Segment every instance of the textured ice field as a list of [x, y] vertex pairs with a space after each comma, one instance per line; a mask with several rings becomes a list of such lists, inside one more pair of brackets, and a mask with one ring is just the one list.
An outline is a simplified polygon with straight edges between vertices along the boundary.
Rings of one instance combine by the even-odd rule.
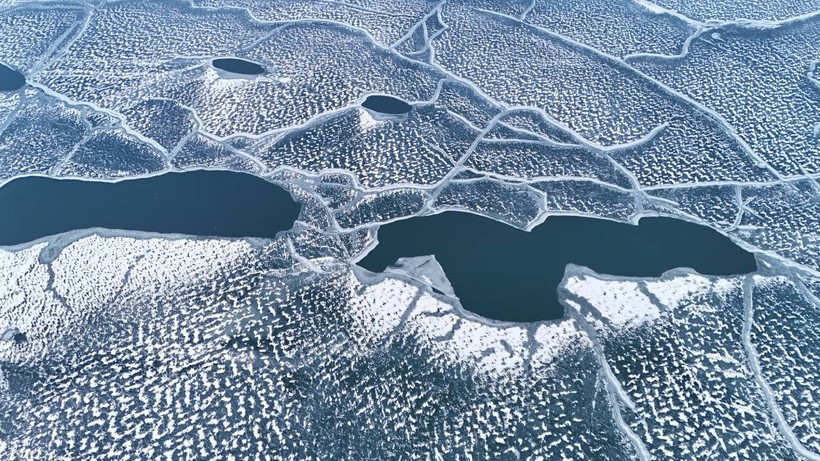
[[[199, 239], [90, 230], [0, 250], [0, 454], [10, 459], [640, 459], [820, 459], [820, 70], [820, 5], [813, 1], [571, 0], [350, 0], [38, 1], [0, 0], [0, 62], [25, 73], [28, 84], [17, 92], [0, 92], [0, 184], [25, 174], [115, 180], [193, 169], [225, 169], [252, 173], [286, 187], [304, 207], [295, 228], [271, 240]], [[713, 227], [758, 256], [759, 273], [740, 277], [705, 277], [682, 268], [653, 279], [619, 279], [570, 265], [559, 291], [567, 312], [559, 321], [509, 325], [471, 316], [454, 298], [432, 291], [448, 285], [437, 266], [417, 261], [377, 277], [352, 264], [373, 244], [377, 224], [450, 209], [468, 210], [526, 229], [557, 213], [634, 222], [643, 215], [670, 215]], [[390, 94], [413, 104], [404, 118], [383, 118], [359, 106], [371, 94]], [[227, 78], [210, 64], [218, 57], [240, 57], [263, 65], [263, 76]]]

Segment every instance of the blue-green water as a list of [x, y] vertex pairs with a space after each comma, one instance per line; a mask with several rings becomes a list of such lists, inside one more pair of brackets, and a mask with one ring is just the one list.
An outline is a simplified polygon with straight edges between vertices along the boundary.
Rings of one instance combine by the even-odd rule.
[[520, 322], [555, 319], [563, 316], [563, 307], [558, 300], [557, 288], [562, 280], [566, 266], [571, 263], [588, 267], [599, 273], [622, 276], [659, 276], [667, 270], [685, 267], [692, 268], [702, 274], [721, 275], [748, 273], [756, 270], [755, 258], [726, 237], [707, 227], [672, 218], [642, 218], [638, 226], [591, 218], [563, 216], [551, 217], [528, 233], [499, 222], [467, 213], [447, 212], [437, 215], [410, 219], [384, 225], [378, 229], [378, 245], [358, 263], [372, 272], [382, 271], [401, 257], [435, 255], [465, 309], [491, 319]]
[[7, 66], [0, 64], [0, 91], [15, 91], [21, 88], [25, 85], [25, 76], [21, 73]]
[[184, 173], [169, 173], [154, 177], [110, 183], [30, 177], [16, 179], [0, 188], [0, 245], [15, 245], [58, 233], [94, 227], [164, 233], [176, 233], [204, 236], [239, 237], [273, 237], [277, 232], [291, 228], [302, 207], [286, 191], [274, 184], [249, 174], [219, 171], [197, 171]]

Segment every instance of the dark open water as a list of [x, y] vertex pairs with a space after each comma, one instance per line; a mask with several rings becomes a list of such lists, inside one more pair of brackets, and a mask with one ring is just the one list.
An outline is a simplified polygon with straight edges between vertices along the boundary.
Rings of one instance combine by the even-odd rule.
[[25, 85], [25, 76], [21, 73], [7, 66], [0, 64], [0, 91], [15, 91], [21, 88]]
[[31, 177], [20, 178], [0, 187], [0, 245], [12, 245], [31, 241], [42, 237], [77, 229], [96, 227], [164, 233], [176, 233], [205, 236], [240, 237], [273, 237], [277, 232], [291, 228], [301, 209], [286, 191], [274, 184], [249, 174], [218, 171], [195, 171], [183, 173], [169, 173], [149, 178], [110, 183]]
[[[496, 221], [467, 213], [447, 212], [438, 215], [409, 219], [382, 226], [378, 231], [379, 244], [358, 264], [378, 273], [401, 257], [436, 255], [464, 308], [488, 318], [521, 322], [561, 318], [564, 312], [556, 293], [568, 263], [586, 266], [599, 273], [622, 276], [658, 276], [671, 268], [690, 267], [703, 274], [722, 275], [748, 273], [757, 269], [754, 257], [711, 228], [671, 218], [643, 218], [638, 227], [594, 218], [553, 216], [528, 233]], [[292, 228], [301, 208], [283, 188], [245, 173], [206, 171], [181, 173], [169, 173], [149, 178], [111, 183], [31, 177], [16, 179], [0, 188], [0, 245], [15, 245], [62, 232], [91, 227], [220, 237], [274, 237], [277, 232]]]
[[563, 277], [566, 265], [571, 263], [588, 267], [599, 273], [623, 276], [659, 276], [667, 270], [683, 267], [692, 268], [703, 274], [722, 275], [747, 273], [756, 270], [755, 258], [726, 237], [707, 227], [672, 218], [643, 218], [638, 226], [591, 218], [564, 216], [552, 216], [529, 233], [499, 222], [467, 213], [446, 212], [438, 215], [400, 221], [382, 226], [378, 231], [379, 244], [358, 264], [372, 272], [381, 272], [400, 257], [435, 255], [465, 309], [491, 319], [522, 322], [562, 318], [564, 310], [558, 300], [557, 288]]
[[237, 58], [219, 58], [213, 60], [212, 63], [214, 67], [233, 73], [248, 75], [259, 75], [264, 73], [265, 69], [259, 64], [241, 59]]

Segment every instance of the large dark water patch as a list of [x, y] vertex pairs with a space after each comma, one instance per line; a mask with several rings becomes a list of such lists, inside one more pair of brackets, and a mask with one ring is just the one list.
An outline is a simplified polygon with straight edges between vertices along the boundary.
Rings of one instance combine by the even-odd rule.
[[94, 227], [163, 233], [174, 233], [204, 236], [235, 237], [273, 237], [277, 232], [292, 228], [301, 208], [283, 188], [250, 174], [218, 171], [196, 171], [183, 173], [169, 173], [154, 177], [110, 183], [31, 177], [15, 179], [0, 188], [0, 245], [15, 245], [58, 233]]
[[21, 73], [7, 66], [0, 64], [0, 91], [15, 91], [21, 88], [25, 85], [25, 76]]
[[[374, 273], [382, 271], [401, 257], [435, 255], [465, 309], [491, 319], [522, 322], [561, 318], [564, 313], [556, 292], [568, 263], [586, 266], [599, 273], [621, 276], [658, 276], [671, 269], [689, 267], [703, 274], [724, 275], [748, 273], [757, 270], [754, 257], [724, 236], [707, 227], [671, 218], [643, 218], [637, 226], [590, 218], [562, 216], [551, 217], [528, 233], [496, 221], [468, 213], [448, 212], [437, 215], [404, 220], [381, 226], [378, 231], [379, 244], [358, 263]], [[290, 229], [302, 209], [283, 188], [262, 179], [245, 173], [208, 171], [195, 171], [111, 183], [32, 177], [15, 179], [0, 188], [0, 245], [13, 245], [64, 232], [95, 227], [151, 232], [226, 237], [273, 237], [280, 231]]]
[[404, 220], [381, 226], [378, 231], [378, 245], [358, 263], [372, 272], [382, 271], [401, 257], [435, 255], [465, 309], [491, 319], [521, 322], [562, 318], [564, 310], [558, 299], [557, 289], [564, 275], [566, 266], [571, 263], [588, 267], [597, 272], [620, 276], [659, 276], [670, 269], [688, 267], [702, 274], [723, 275], [748, 273], [757, 270], [754, 257], [721, 234], [707, 227], [672, 218], [642, 218], [638, 226], [591, 218], [563, 216], [552, 216], [528, 233], [496, 221], [467, 213], [447, 212], [437, 215]]
[[393, 115], [399, 115], [409, 113], [413, 109], [411, 105], [401, 99], [385, 95], [370, 95], [361, 103], [362, 107], [379, 113]]
[[237, 74], [248, 75], [259, 75], [264, 73], [265, 69], [260, 64], [237, 58], [220, 58], [212, 60], [212, 65], [218, 69]]

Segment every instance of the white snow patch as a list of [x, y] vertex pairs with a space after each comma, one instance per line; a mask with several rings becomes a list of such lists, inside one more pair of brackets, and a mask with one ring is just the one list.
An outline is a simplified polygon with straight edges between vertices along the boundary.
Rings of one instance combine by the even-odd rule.
[[358, 109], [359, 117], [359, 129], [363, 132], [371, 130], [377, 128], [381, 126], [386, 122], [378, 120], [371, 115], [370, 112], [364, 109]]
[[711, 290], [712, 281], [703, 276], [695, 274], [687, 274], [689, 275], [657, 280], [649, 280], [645, 282], [647, 290], [655, 296], [662, 305], [670, 309], [675, 309], [684, 301], [691, 298], [695, 293], [705, 293]]
[[646, 295], [641, 292], [638, 283], [634, 281], [602, 280], [589, 276], [576, 276], [568, 279], [566, 285], [566, 289], [589, 302], [600, 314], [602, 318], [609, 322], [614, 329], [613, 333], [619, 333], [625, 329], [631, 329], [643, 324], [660, 318], [661, 312]]
[[563, 356], [567, 349], [575, 347], [592, 348], [592, 342], [588, 335], [582, 331], [575, 320], [569, 319], [565, 319], [557, 322], [539, 325], [534, 334], [534, 338], [537, 343], [537, 348], [534, 352], [531, 359], [533, 367], [546, 366], [555, 363], [555, 361]]
[[[418, 293], [418, 288], [396, 279], [387, 278], [375, 284], [364, 287], [363, 294], [350, 298], [351, 308], [349, 312], [352, 318], [360, 336], [368, 342], [379, 342], [398, 327], [402, 316]], [[356, 278], [351, 273], [351, 282], [356, 283]]]

